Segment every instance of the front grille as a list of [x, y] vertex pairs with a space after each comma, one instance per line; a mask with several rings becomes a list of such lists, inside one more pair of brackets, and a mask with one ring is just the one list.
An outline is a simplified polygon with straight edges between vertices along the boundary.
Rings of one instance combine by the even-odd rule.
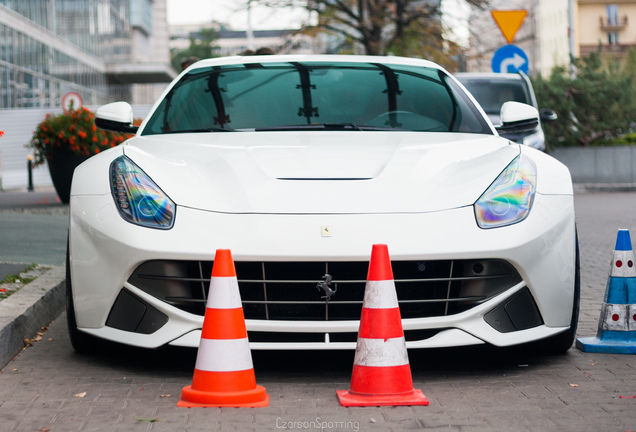
[[[235, 262], [244, 312], [247, 319], [265, 320], [318, 321], [358, 320], [361, 314], [362, 302], [368, 269], [368, 262]], [[402, 318], [432, 317], [453, 315], [467, 310], [519, 283], [522, 279], [513, 266], [504, 260], [476, 260], [392, 261], [392, 266], [400, 310]], [[129, 278], [130, 283], [153, 296], [182, 310], [199, 315], [204, 315], [213, 262], [156, 260], [142, 263]], [[337, 290], [328, 303], [323, 297], [326, 293], [318, 287], [327, 273], [333, 277], [331, 286]]]

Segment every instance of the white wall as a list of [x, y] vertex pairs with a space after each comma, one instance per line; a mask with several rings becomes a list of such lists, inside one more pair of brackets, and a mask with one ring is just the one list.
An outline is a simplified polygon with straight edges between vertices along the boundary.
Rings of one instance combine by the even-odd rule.
[[555, 66], [569, 66], [569, 40], [568, 36], [569, 18], [568, 0], [539, 0], [540, 9], [539, 32], [539, 37], [541, 66], [539, 71], [543, 77], [548, 77]]

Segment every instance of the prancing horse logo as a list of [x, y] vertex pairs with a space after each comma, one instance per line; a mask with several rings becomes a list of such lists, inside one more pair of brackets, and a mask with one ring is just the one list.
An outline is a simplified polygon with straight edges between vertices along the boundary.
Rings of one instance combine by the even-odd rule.
[[332, 280], [332, 275], [326, 274], [322, 277], [323, 281], [318, 283], [317, 288], [319, 290], [324, 290], [325, 296], [320, 297], [326, 300], [327, 303], [333, 296], [337, 290], [337, 286], [335, 283], [331, 288]]

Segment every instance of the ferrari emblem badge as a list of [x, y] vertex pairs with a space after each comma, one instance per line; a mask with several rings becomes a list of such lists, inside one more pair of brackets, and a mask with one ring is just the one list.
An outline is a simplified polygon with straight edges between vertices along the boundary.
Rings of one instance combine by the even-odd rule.
[[331, 227], [329, 226], [322, 226], [321, 229], [321, 236], [324, 237], [331, 237], [332, 235]]
[[318, 290], [322, 290], [326, 295], [321, 297], [327, 302], [330, 300], [337, 291], [337, 286], [334, 282], [332, 286], [332, 276], [328, 274], [324, 274], [326, 275], [322, 276], [323, 281], [318, 283], [317, 288]]

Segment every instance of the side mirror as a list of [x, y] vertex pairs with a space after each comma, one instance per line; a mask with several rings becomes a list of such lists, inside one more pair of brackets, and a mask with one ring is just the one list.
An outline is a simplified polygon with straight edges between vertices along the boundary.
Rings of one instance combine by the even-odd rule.
[[517, 102], [510, 101], [504, 103], [501, 109], [501, 125], [495, 127], [498, 132], [513, 133], [517, 133], [528, 132], [536, 129], [539, 124], [539, 113], [537, 109], [529, 105]]
[[115, 102], [103, 106], [98, 109], [95, 114], [95, 125], [101, 129], [118, 132], [131, 133], [136, 133], [139, 127], [133, 125], [133, 114], [132, 107], [126, 102]]
[[546, 123], [551, 122], [557, 120], [558, 117], [555, 111], [551, 109], [540, 109], [540, 117], [541, 121]]

